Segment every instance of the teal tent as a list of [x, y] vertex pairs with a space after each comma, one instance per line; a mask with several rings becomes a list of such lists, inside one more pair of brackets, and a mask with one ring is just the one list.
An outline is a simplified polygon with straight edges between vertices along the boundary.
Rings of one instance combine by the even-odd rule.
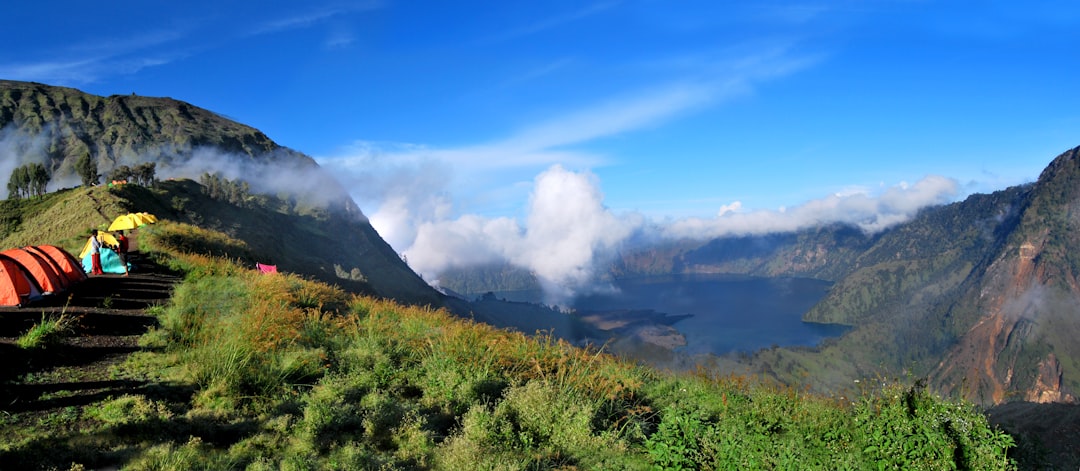
[[[120, 260], [119, 255], [112, 249], [105, 247], [101, 247], [100, 252], [102, 268], [105, 273], [120, 274], [124, 274], [125, 272], [123, 265]], [[83, 268], [88, 275], [92, 270], [92, 255], [88, 254], [83, 257], [82, 262]], [[130, 262], [127, 268], [131, 268]]]

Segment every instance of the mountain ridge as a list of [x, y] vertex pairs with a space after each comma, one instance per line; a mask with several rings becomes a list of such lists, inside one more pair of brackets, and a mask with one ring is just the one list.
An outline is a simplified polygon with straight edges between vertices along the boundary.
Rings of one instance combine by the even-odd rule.
[[[858, 379], [894, 374], [924, 376], [936, 391], [989, 405], [1018, 400], [1041, 402], [1076, 402], [1080, 384], [1080, 349], [1073, 347], [1067, 335], [1080, 334], [1078, 275], [1080, 265], [1080, 199], [1080, 147], [1055, 156], [1037, 181], [985, 194], [974, 194], [958, 202], [924, 208], [908, 221], [870, 235], [853, 226], [837, 224], [759, 236], [729, 236], [696, 243], [681, 241], [624, 251], [608, 271], [611, 277], [698, 273], [810, 277], [834, 282], [826, 296], [803, 316], [804, 321], [850, 325], [852, 330], [815, 348], [780, 348], [758, 351], [739, 364], [788, 384], [804, 384], [820, 391], [837, 391]], [[526, 274], [488, 268], [480, 279], [458, 271], [442, 278], [443, 287], [500, 291], [484, 282], [510, 280], [518, 290], [528, 287]]]
[[[212, 201], [195, 186], [166, 180], [175, 201], [156, 207], [181, 221], [197, 222], [253, 243], [252, 249], [266, 262], [281, 261], [284, 269], [309, 275], [334, 283], [350, 285], [350, 278], [362, 278], [378, 294], [409, 304], [443, 305], [443, 298], [408, 267], [395, 251], [380, 237], [342, 186], [309, 156], [277, 144], [262, 132], [191, 104], [174, 99], [129, 95], [95, 96], [76, 89], [0, 79], [0, 141], [6, 143], [8, 171], [27, 162], [43, 163], [47, 167], [54, 191], [64, 186], [77, 186], [75, 160], [89, 154], [103, 176], [121, 165], [155, 162], [158, 175], [198, 179], [202, 174], [222, 174], [221, 178], [243, 178], [253, 186], [248, 198], [275, 198], [282, 210], [263, 213], [259, 219], [244, 216], [251, 210], [234, 202]], [[297, 230], [284, 230], [283, 225], [295, 225]], [[178, 203], [187, 208], [170, 208]]]

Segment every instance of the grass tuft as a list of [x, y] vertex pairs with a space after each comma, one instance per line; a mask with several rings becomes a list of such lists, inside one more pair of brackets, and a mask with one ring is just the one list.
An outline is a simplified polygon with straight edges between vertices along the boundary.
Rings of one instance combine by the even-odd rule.
[[33, 326], [25, 333], [17, 338], [16, 343], [18, 347], [28, 350], [42, 349], [58, 343], [60, 339], [72, 333], [76, 324], [78, 321], [77, 317], [68, 315], [66, 312], [55, 318], [47, 318], [43, 312], [41, 321]]

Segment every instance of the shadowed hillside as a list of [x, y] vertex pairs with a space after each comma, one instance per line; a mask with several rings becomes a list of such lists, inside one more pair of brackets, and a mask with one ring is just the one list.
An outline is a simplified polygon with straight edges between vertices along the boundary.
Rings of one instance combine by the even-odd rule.
[[[208, 254], [235, 259], [252, 268], [256, 262], [278, 265], [281, 270], [306, 275], [358, 292], [387, 297], [406, 303], [441, 305], [441, 296], [410, 270], [368, 224], [329, 212], [302, 214], [284, 211], [274, 198], [254, 196], [244, 207], [211, 198], [199, 183], [189, 180], [162, 181], [154, 189], [134, 185], [73, 189], [51, 194], [36, 201], [0, 201], [0, 208], [8, 208], [7, 214], [16, 214], [23, 205], [32, 208], [20, 215], [14, 229], [0, 234], [0, 243], [6, 247], [39, 244], [41, 240], [57, 240], [71, 252], [79, 253], [90, 228], [105, 229], [115, 216], [129, 212], [149, 212], [163, 219], [187, 223], [217, 230], [243, 242], [242, 246], [205, 243], [197, 250]], [[152, 225], [135, 232], [152, 230]]]

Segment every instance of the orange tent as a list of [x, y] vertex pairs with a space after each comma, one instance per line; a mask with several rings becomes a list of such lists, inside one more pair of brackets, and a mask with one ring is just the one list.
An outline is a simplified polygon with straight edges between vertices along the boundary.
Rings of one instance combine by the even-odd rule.
[[43, 256], [49, 258], [63, 275], [70, 281], [69, 285], [85, 280], [87, 276], [80, 262], [71, 254], [65, 250], [59, 247], [50, 245], [31, 246], [29, 249], [36, 251]]
[[61, 275], [52, 264], [46, 261], [40, 256], [21, 248], [13, 248], [0, 253], [13, 259], [21, 265], [31, 276], [38, 284], [41, 288], [42, 293], [46, 295], [63, 292], [70, 284], [66, 276]]
[[66, 289], [74, 285], [74, 282], [68, 278], [59, 264], [59, 263], [52, 259], [52, 257], [33, 246], [26, 246], [21, 248], [30, 253], [44, 262], [50, 267], [51, 267], [53, 272], [57, 274], [65, 288]]
[[0, 255], [0, 305], [7, 306], [24, 306], [30, 302], [41, 298], [41, 289], [20, 264], [11, 258]]

